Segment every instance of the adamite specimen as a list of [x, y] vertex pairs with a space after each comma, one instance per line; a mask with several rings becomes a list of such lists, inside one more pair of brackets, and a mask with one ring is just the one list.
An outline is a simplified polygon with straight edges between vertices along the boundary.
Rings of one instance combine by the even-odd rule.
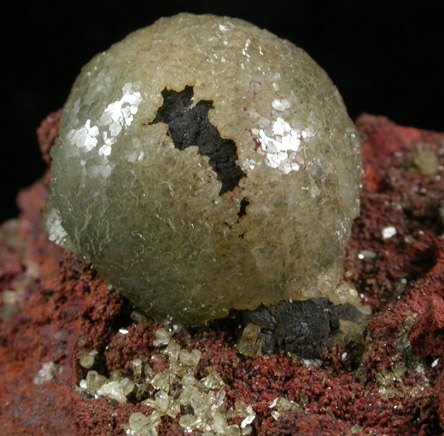
[[242, 20], [206, 15], [179, 14], [137, 31], [88, 62], [77, 79], [64, 109], [59, 137], [52, 151], [51, 190], [46, 211], [46, 224], [51, 240], [75, 252], [147, 314], [161, 320], [169, 316], [188, 325], [198, 325], [226, 315], [230, 309], [252, 309], [287, 299], [298, 300], [325, 297], [335, 304], [346, 303], [359, 304], [356, 292], [347, 292], [339, 285], [342, 273], [343, 251], [359, 208], [360, 150], [356, 132], [338, 92], [324, 71], [300, 48]]

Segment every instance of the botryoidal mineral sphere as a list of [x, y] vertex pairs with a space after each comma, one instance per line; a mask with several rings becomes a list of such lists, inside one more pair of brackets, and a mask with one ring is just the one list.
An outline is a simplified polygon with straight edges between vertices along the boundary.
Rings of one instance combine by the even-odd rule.
[[51, 152], [52, 159], [50, 193], [44, 218], [51, 240], [73, 251], [94, 267], [100, 275], [153, 319], [169, 318], [193, 327], [227, 315], [230, 309], [252, 309], [287, 299], [300, 300], [326, 296], [333, 304], [345, 303], [360, 304], [356, 292], [339, 293], [344, 251], [353, 219], [358, 215], [361, 169], [359, 140], [337, 89], [319, 66], [301, 48], [243, 20], [205, 15], [179, 14], [139, 30], [92, 59], [81, 71], [64, 107], [59, 136]]

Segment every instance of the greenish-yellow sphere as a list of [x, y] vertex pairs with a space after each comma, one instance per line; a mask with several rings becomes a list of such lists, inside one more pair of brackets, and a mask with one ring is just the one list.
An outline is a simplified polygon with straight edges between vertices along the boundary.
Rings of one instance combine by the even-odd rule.
[[78, 254], [149, 316], [161, 320], [168, 317], [188, 325], [198, 325], [227, 315], [229, 309], [253, 309], [287, 299], [300, 300], [327, 296], [333, 303], [358, 301], [355, 294], [346, 297], [337, 290], [342, 275], [343, 251], [359, 209], [360, 149], [357, 134], [337, 90], [323, 70], [299, 47], [243, 20], [207, 15], [179, 14], [139, 30], [92, 59], [77, 78], [64, 109], [59, 136], [52, 150], [51, 182], [45, 220], [50, 239]]

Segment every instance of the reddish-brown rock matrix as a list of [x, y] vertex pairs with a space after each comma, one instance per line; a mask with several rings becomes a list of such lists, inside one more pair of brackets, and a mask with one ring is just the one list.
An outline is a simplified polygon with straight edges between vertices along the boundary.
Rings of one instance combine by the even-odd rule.
[[[251, 405], [257, 415], [252, 423], [252, 435], [441, 435], [444, 428], [444, 240], [441, 236], [444, 230], [444, 135], [395, 125], [386, 118], [363, 115], [356, 122], [363, 136], [364, 173], [361, 216], [355, 221], [351, 239], [347, 247], [344, 278], [355, 286], [375, 314], [366, 331], [366, 343], [346, 348], [333, 347], [327, 350], [319, 361], [307, 362], [285, 354], [270, 355], [252, 359], [238, 354], [236, 345], [240, 332], [235, 318], [216, 322], [211, 327], [192, 332], [187, 345], [203, 352], [194, 376], [203, 378], [211, 367], [220, 374], [226, 386], [228, 408], [239, 400]], [[21, 212], [18, 219], [7, 222], [0, 229], [0, 435], [124, 435], [129, 416], [137, 411], [150, 415], [151, 409], [130, 396], [127, 404], [118, 404], [76, 388], [87, 372], [79, 364], [79, 357], [87, 351], [98, 350], [94, 369], [105, 375], [120, 367], [125, 375], [131, 375], [130, 362], [137, 358], [148, 361], [158, 350], [153, 346], [154, 334], [159, 325], [141, 319], [135, 323], [131, 304], [104, 284], [96, 273], [72, 254], [49, 242], [40, 219], [47, 191], [49, 174], [17, 196]], [[44, 121], [38, 132], [40, 147], [45, 158], [57, 132], [60, 113], [54, 113]], [[157, 429], [159, 435], [186, 435], [176, 419], [165, 416]], [[271, 403], [279, 396], [295, 402], [296, 408], [280, 417], [272, 414]], [[152, 365], [155, 372], [161, 371], [166, 364], [161, 359]], [[43, 368], [51, 368], [46, 382], [39, 371]]]

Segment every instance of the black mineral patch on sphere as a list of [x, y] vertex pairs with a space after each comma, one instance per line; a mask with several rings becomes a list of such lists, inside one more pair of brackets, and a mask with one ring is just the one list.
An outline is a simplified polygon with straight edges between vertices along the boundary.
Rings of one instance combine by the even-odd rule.
[[88, 62], [77, 79], [64, 108], [59, 136], [52, 150], [51, 189], [44, 218], [51, 240], [77, 253], [150, 317], [160, 320], [170, 317], [188, 325], [199, 325], [227, 315], [230, 310], [252, 310], [288, 299], [298, 301], [324, 297], [334, 304], [360, 304], [356, 291], [337, 291], [342, 273], [343, 251], [359, 209], [360, 149], [355, 130], [339, 94], [325, 72], [300, 48], [242, 20], [206, 15], [179, 14], [137, 31]]
[[192, 105], [193, 88], [187, 85], [182, 92], [163, 90], [162, 95], [164, 102], [158, 111], [152, 124], [162, 122], [168, 124], [168, 132], [171, 137], [176, 148], [183, 150], [191, 146], [197, 146], [199, 154], [208, 156], [210, 164], [222, 185], [219, 195], [232, 190], [238, 185], [240, 179], [246, 175], [237, 164], [237, 153], [234, 141], [221, 138], [219, 132], [208, 120], [208, 112], [213, 106], [211, 101], [199, 101], [196, 105]]

